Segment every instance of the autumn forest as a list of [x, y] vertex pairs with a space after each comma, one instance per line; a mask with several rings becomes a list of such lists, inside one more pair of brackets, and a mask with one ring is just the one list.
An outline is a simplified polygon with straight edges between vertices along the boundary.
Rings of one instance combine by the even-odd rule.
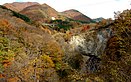
[[83, 14], [79, 10], [72, 9], [61, 12], [56, 11], [56, 10], [47, 4], [40, 4], [36, 2], [24, 2], [22, 3], [16, 2], [12, 3], [7, 3], [0, 6], [0, 82], [130, 82], [131, 80], [131, 69], [130, 71], [131, 65], [131, 10], [129, 9], [125, 10], [121, 12], [115, 12], [114, 15], [115, 19], [108, 18], [110, 19], [101, 18], [93, 19]]

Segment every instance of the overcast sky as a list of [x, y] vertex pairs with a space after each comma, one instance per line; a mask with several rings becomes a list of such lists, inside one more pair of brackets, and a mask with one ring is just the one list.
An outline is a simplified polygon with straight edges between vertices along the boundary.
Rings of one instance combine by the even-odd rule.
[[131, 0], [0, 0], [0, 4], [15, 2], [37, 2], [41, 4], [46, 3], [57, 10], [58, 11], [60, 12], [65, 10], [74, 9], [78, 10], [84, 14], [90, 17], [91, 18], [96, 18], [100, 17], [109, 18], [113, 18], [114, 16], [114, 11], [117, 12], [117, 11], [121, 11], [126, 9], [130, 9], [131, 7]]

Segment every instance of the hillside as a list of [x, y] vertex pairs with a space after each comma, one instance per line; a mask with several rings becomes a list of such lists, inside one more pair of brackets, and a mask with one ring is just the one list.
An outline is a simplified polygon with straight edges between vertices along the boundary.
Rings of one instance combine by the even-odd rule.
[[92, 19], [88, 17], [80, 12], [74, 9], [70, 9], [72, 10], [67, 10], [63, 12], [62, 13], [69, 18], [74, 19], [72, 20], [77, 20], [85, 22], [92, 22]]
[[57, 18], [58, 16], [58, 12], [54, 9], [48, 5], [47, 4], [37, 5], [39, 4], [27, 7], [21, 11], [19, 12], [21, 13], [28, 16], [29, 17], [34, 21], [38, 21], [43, 22], [50, 20], [51, 20], [52, 16], [53, 17]]
[[94, 21], [90, 18], [78, 11], [73, 9], [62, 12], [58, 12], [53, 8], [45, 3], [44, 4], [40, 4], [36, 2], [15, 2], [11, 3], [7, 3], [3, 5], [10, 9], [14, 11], [19, 12], [22, 14], [26, 15], [31, 19], [34, 21], [44, 22], [48, 22], [49, 21], [53, 18], [52, 17], [56, 19], [63, 20], [67, 20], [71, 21], [69, 20], [73, 21], [72, 20], [85, 23], [96, 22]]
[[[23, 81], [28, 82], [32, 82], [37, 80], [34, 79], [38, 76], [40, 76], [39, 79], [40, 81], [44, 81], [48, 80], [55, 81], [52, 79], [56, 78], [54, 79], [58, 82], [58, 76], [56, 72], [55, 64], [56, 63], [61, 64], [61, 60], [62, 52], [60, 45], [56, 41], [49, 33], [50, 31], [41, 26], [42, 27], [36, 27], [29, 24], [22, 19], [18, 17], [13, 15], [13, 12], [15, 12], [8, 9], [3, 6], [0, 6], [0, 49], [0, 82], [23, 82]], [[50, 74], [52, 76], [47, 76], [46, 73]], [[37, 76], [35, 75], [36, 71], [37, 72]], [[36, 65], [36, 62], [38, 67], [34, 66]], [[40, 68], [40, 69], [38, 68], [39, 66]], [[55, 57], [54, 55], [55, 53]], [[44, 78], [43, 76], [44, 74]]]
[[18, 12], [29, 6], [35, 5], [40, 3], [34, 2], [14, 2], [12, 3], [8, 3], [4, 4], [4, 6], [14, 11]]
[[105, 19], [102, 17], [97, 18], [93, 19], [93, 21], [98, 22], [100, 22]]
[[[19, 13], [0, 5], [0, 82], [130, 82], [131, 80], [131, 69], [130, 71], [131, 65], [131, 10], [126, 10], [121, 13], [115, 13], [115, 20], [107, 21], [105, 20], [101, 22], [94, 24], [81, 23], [73, 20], [50, 20], [51, 17], [55, 17], [59, 16], [57, 11], [46, 4], [41, 5], [37, 4], [38, 5], [33, 5], [25, 8]], [[72, 17], [82, 14], [74, 9], [73, 11], [78, 13], [74, 15], [71, 14]], [[37, 23], [39, 22], [43, 22], [45, 21], [50, 21], [47, 23]], [[51, 24], [53, 26], [47, 26]]]

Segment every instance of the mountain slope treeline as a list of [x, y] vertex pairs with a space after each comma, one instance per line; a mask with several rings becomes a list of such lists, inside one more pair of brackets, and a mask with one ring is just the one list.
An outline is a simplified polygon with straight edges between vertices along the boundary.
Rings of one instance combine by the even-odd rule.
[[[0, 82], [130, 82], [131, 78], [131, 69], [130, 71], [131, 65], [131, 10], [126, 10], [121, 13], [115, 15], [116, 19], [110, 23], [98, 23], [91, 26], [83, 24], [86, 26], [83, 30], [80, 30], [79, 25], [75, 28], [69, 29], [63, 32], [62, 30], [54, 30], [51, 26], [41, 25], [41, 22], [36, 26], [37, 20], [36, 23], [27, 23], [31, 20], [26, 16], [18, 13], [3, 6], [0, 6]], [[68, 24], [68, 20], [67, 22], [66, 19], [64, 25]], [[72, 39], [75, 43], [71, 44]], [[60, 23], [64, 23], [60, 19]], [[53, 21], [54, 23], [58, 23], [57, 21]]]

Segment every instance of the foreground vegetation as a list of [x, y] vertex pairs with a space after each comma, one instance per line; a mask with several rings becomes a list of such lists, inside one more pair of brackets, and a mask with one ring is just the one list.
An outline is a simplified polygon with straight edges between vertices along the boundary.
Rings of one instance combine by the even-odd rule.
[[[111, 24], [107, 25], [107, 23], [98, 23], [100, 24], [95, 26], [98, 30], [104, 27], [107, 28], [111, 28], [113, 31], [113, 35], [108, 41], [104, 53], [100, 54], [101, 55], [101, 59], [99, 67], [95, 72], [89, 72], [89, 71], [83, 63], [85, 63], [84, 58], [80, 53], [76, 51], [72, 51], [72, 47], [68, 43], [73, 34], [70, 29], [70, 26], [74, 31], [75, 29], [74, 33], [75, 35], [76, 30], [81, 32], [76, 33], [78, 35], [83, 32], [89, 32], [87, 31], [82, 31], [77, 28], [73, 27], [81, 24], [75, 22], [75, 25], [71, 24], [70, 22], [58, 20], [54, 21], [51, 22], [57, 24], [58, 24], [59, 30], [53, 29], [47, 26], [43, 26], [40, 24], [34, 26], [34, 24], [30, 25], [26, 22], [30, 22], [30, 19], [27, 17], [18, 13], [14, 12], [2, 7], [0, 7], [0, 81], [3, 82], [38, 82], [36, 81], [43, 82], [130, 82], [131, 78], [130, 74], [131, 72], [130, 67], [131, 69], [131, 34], [131, 10], [126, 10], [121, 13], [117, 14], [116, 15], [116, 19]], [[60, 31], [61, 27], [64, 31], [65, 32]], [[83, 30], [87, 30], [89, 29], [85, 29]]]

